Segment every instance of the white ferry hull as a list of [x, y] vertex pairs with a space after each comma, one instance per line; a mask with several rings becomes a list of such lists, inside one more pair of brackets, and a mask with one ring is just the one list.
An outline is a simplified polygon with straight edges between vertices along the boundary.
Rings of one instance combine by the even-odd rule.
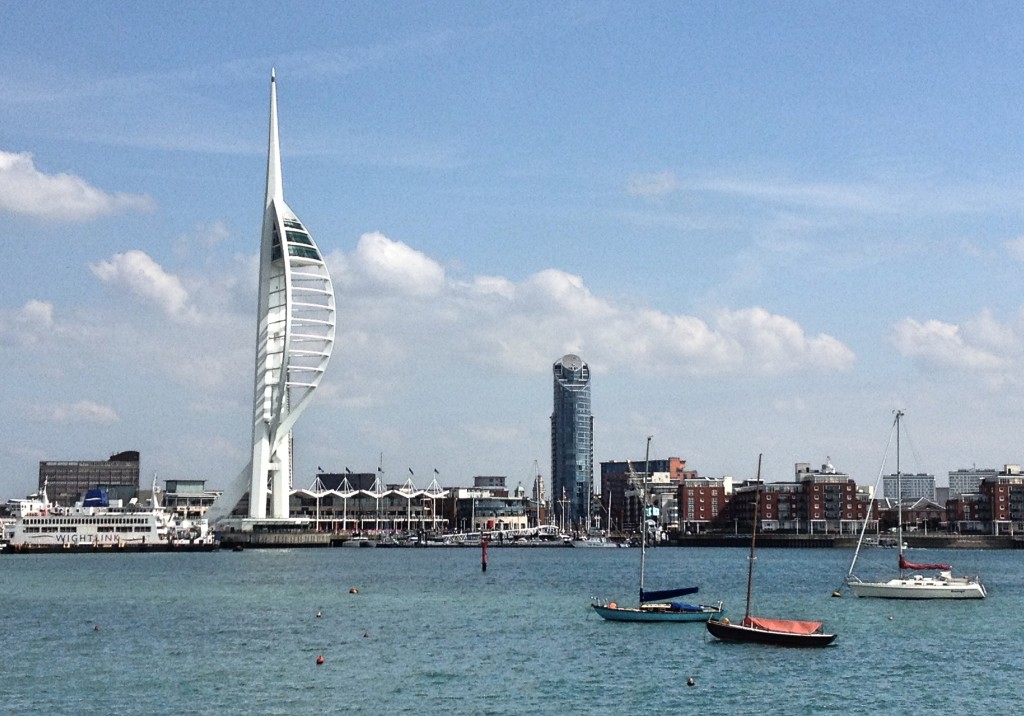
[[6, 555], [30, 554], [69, 553], [97, 553], [152, 552], [205, 552], [219, 549], [219, 543], [212, 541], [196, 542], [150, 543], [135, 542], [103, 543], [66, 543], [62, 544], [21, 542], [8, 544], [0, 553]]

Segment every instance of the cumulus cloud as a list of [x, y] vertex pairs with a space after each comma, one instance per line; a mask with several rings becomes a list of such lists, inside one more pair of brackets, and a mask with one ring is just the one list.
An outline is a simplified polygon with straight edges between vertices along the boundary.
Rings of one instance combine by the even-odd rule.
[[0, 212], [27, 216], [45, 221], [64, 222], [87, 221], [98, 217], [130, 211], [148, 211], [154, 208], [153, 200], [149, 196], [116, 192], [110, 193], [92, 186], [80, 177], [65, 173], [49, 175], [37, 170], [31, 153], [15, 153], [0, 151]]
[[1021, 354], [1021, 338], [1011, 330], [998, 325], [986, 312], [978, 319], [962, 326], [933, 319], [921, 322], [911, 318], [906, 318], [896, 323], [893, 332], [893, 341], [897, 349], [902, 355], [919, 360], [924, 364], [940, 368], [984, 372], [999, 371], [1010, 367], [1012, 354]]
[[[393, 337], [405, 336], [405, 343], [413, 344], [448, 333], [452, 336], [443, 344], [448, 352], [463, 347], [469, 360], [493, 362], [512, 372], [529, 374], [546, 370], [553, 357], [568, 352], [584, 353], [594, 369], [630, 371], [641, 365], [644, 370], [680, 375], [739, 374], [782, 374], [800, 370], [839, 371], [849, 369], [855, 356], [840, 340], [825, 334], [809, 335], [794, 320], [757, 308], [718, 311], [711, 323], [695, 316], [675, 315], [642, 307], [620, 305], [595, 295], [580, 276], [549, 268], [517, 282], [492, 276], [461, 283], [430, 284], [436, 290], [428, 312], [409, 313], [408, 303], [399, 295], [373, 299], [372, 308], [350, 312], [355, 321], [344, 329], [358, 335], [384, 332]], [[410, 354], [391, 339], [387, 339], [389, 355]], [[382, 327], [389, 322], [397, 327], [388, 332]], [[353, 294], [344, 303], [361, 300]], [[356, 261], [353, 266], [373, 265]]]
[[115, 410], [109, 406], [86, 400], [73, 403], [52, 405], [48, 406], [34, 406], [29, 409], [29, 417], [36, 421], [59, 424], [108, 424], [117, 422], [120, 418]]
[[393, 241], [378, 231], [361, 236], [351, 260], [351, 267], [361, 278], [379, 288], [402, 295], [427, 297], [439, 294], [445, 286], [445, 272], [442, 266], [422, 253], [399, 241]]
[[155, 305], [170, 317], [176, 320], [189, 320], [195, 318], [195, 313], [189, 304], [189, 295], [179, 278], [166, 272], [163, 268], [144, 252], [136, 250], [124, 253], [116, 254], [109, 259], [90, 266], [92, 273], [103, 282], [112, 285], [125, 287], [134, 294]]
[[632, 196], [653, 198], [664, 196], [678, 190], [680, 183], [674, 172], [666, 170], [661, 172], [632, 176], [629, 180], [627, 187], [627, 193]]

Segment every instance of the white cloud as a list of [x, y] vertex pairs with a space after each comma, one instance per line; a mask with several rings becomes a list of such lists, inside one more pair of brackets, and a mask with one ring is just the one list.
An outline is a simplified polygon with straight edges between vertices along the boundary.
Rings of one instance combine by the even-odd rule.
[[117, 422], [120, 418], [115, 410], [109, 406], [86, 400], [73, 403], [44, 406], [46, 405], [33, 406], [27, 411], [30, 418], [36, 421], [59, 424], [79, 424], [83, 423], [96, 424], [109, 424]]
[[25, 346], [37, 344], [54, 327], [53, 310], [53, 305], [48, 302], [33, 299], [28, 301], [18, 311], [0, 311], [0, 344]]
[[164, 271], [162, 267], [144, 252], [137, 250], [114, 255], [108, 260], [90, 265], [90, 269], [96, 277], [107, 284], [126, 287], [134, 294], [157, 306], [170, 317], [179, 320], [195, 319], [195, 312], [190, 308], [188, 292], [177, 277]]
[[[443, 351], [448, 358], [461, 352], [463, 361], [493, 363], [514, 374], [533, 374], [547, 370], [552, 361], [566, 352], [580, 352], [596, 370], [629, 372], [638, 370], [680, 375], [744, 374], [783, 374], [801, 370], [838, 371], [849, 369], [855, 355], [840, 341], [829, 335], [807, 335], [794, 320], [757, 308], [718, 311], [711, 325], [699, 317], [670, 314], [644, 307], [620, 305], [593, 294], [581, 277], [555, 269], [543, 270], [518, 283], [497, 276], [480, 277], [465, 283], [432, 281], [433, 300], [418, 307], [401, 294], [367, 297], [352, 287], [367, 279], [359, 270], [381, 271], [380, 264], [354, 260], [346, 264], [353, 284], [344, 286], [339, 310], [345, 323], [342, 344], [359, 353], [361, 346], [372, 348], [375, 361], [383, 356], [397, 363], [415, 357], [425, 361], [431, 350]], [[377, 242], [389, 241], [377, 235]]]
[[351, 259], [351, 269], [357, 273], [359, 278], [379, 288], [409, 296], [432, 296], [441, 293], [445, 283], [445, 272], [442, 266], [422, 253], [401, 242], [392, 240], [378, 232], [363, 234]]
[[775, 180], [714, 179], [701, 182], [694, 188], [776, 204], [819, 208], [849, 210], [861, 212], [890, 212], [897, 207], [901, 199], [884, 187], [867, 184], [847, 184], [795, 182], [784, 179]]
[[73, 222], [90, 220], [98, 217], [130, 211], [151, 211], [155, 205], [149, 196], [116, 192], [109, 193], [92, 186], [80, 177], [65, 173], [49, 175], [38, 170], [30, 153], [15, 153], [0, 151], [0, 212], [29, 216], [36, 219], [58, 222]]
[[198, 250], [205, 256], [217, 245], [231, 236], [231, 231], [223, 221], [216, 220], [205, 224], [197, 225], [192, 233], [179, 235], [174, 248], [176, 257], [183, 260], [189, 258], [193, 251]]
[[680, 183], [674, 172], [666, 170], [656, 173], [632, 176], [629, 180], [627, 187], [627, 193], [631, 196], [635, 196], [652, 198], [665, 196], [679, 189]]
[[[944, 368], [983, 372], [999, 371], [1010, 367], [1010, 352], [1020, 352], [1019, 337], [1015, 342], [1011, 334], [1000, 328], [986, 313], [976, 321], [962, 326], [933, 319], [921, 322], [911, 318], [905, 318], [895, 324], [893, 339], [898, 351], [905, 356], [917, 359], [927, 365]], [[1018, 343], [1016, 348], [1011, 347], [1014, 342]]]
[[1012, 258], [1019, 261], [1024, 262], [1024, 236], [1022, 236], [1005, 242], [1005, 247]]

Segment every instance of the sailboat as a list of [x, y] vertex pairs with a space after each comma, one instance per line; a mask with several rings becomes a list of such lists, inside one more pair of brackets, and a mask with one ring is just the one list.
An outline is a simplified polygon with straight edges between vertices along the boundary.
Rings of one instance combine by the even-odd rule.
[[740, 624], [732, 623], [726, 618], [713, 618], [707, 621], [706, 628], [711, 635], [723, 641], [760, 643], [781, 646], [804, 647], [826, 647], [835, 640], [837, 635], [824, 633], [822, 621], [797, 620], [756, 617], [751, 615], [751, 602], [757, 525], [760, 520], [760, 504], [762, 488], [760, 475], [761, 471], [761, 457], [759, 455], [751, 543], [748, 561], [748, 572], [745, 614]]
[[623, 607], [614, 602], [595, 602], [591, 606], [602, 618], [612, 621], [647, 622], [700, 622], [725, 613], [721, 600], [714, 605], [692, 604], [670, 601], [674, 598], [696, 593], [700, 587], [689, 587], [652, 591], [646, 591], [644, 587], [647, 533], [648, 505], [647, 481], [649, 474], [649, 451], [651, 437], [648, 437], [645, 461], [645, 472], [640, 493], [643, 518], [641, 534], [641, 554], [639, 580], [639, 603], [637, 607]]
[[[857, 597], [867, 597], [897, 599], [982, 599], [986, 597], [986, 589], [978, 577], [956, 577], [952, 575], [952, 565], [936, 563], [913, 563], [906, 560], [904, 553], [902, 491], [900, 456], [900, 427], [904, 412], [896, 410], [893, 428], [896, 434], [897, 492], [896, 498], [898, 515], [897, 526], [897, 536], [899, 576], [887, 581], [863, 581], [853, 574], [860, 551], [870, 513], [869, 509], [845, 582]], [[934, 575], [918, 573], [907, 575], [906, 571], [917, 572], [938, 572]]]

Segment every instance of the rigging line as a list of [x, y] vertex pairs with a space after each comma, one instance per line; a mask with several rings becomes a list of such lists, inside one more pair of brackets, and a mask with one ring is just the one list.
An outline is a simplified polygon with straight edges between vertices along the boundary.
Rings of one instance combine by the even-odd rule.
[[[903, 425], [903, 437], [909, 445], [914, 459], [914, 467], [915, 474], [922, 472], [923, 461], [921, 459], [904, 418]], [[909, 471], [903, 470], [902, 472], [905, 474]]]
[[857, 545], [847, 576], [849, 578], [853, 573], [861, 548], [874, 503], [878, 498], [878, 488], [882, 481], [887, 456], [897, 429], [897, 421], [894, 419], [883, 455], [872, 494], [869, 499], [867, 514], [863, 523]]

